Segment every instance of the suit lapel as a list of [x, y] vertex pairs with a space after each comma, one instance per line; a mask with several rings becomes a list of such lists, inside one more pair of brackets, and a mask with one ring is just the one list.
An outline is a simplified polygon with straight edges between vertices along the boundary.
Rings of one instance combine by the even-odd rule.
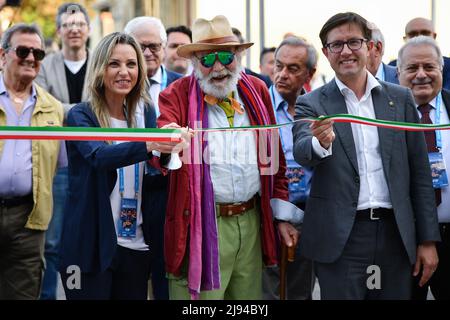
[[[382, 120], [396, 121], [396, 108], [401, 106], [396, 106], [385, 91], [387, 90], [383, 87], [377, 87], [372, 90], [372, 99], [376, 118]], [[394, 130], [390, 129], [382, 128], [378, 127], [377, 130], [378, 130], [380, 150], [382, 161], [386, 179], [388, 179], [389, 175], [389, 165], [392, 153], [393, 144]]]
[[443, 89], [441, 92], [443, 102], [444, 102], [447, 113], [449, 116], [450, 118], [450, 91]]
[[[335, 81], [333, 80], [324, 87], [321, 103], [325, 110], [328, 115], [339, 114], [348, 114], [348, 110], [343, 96], [339, 90]], [[356, 173], [359, 173], [358, 167], [355, 144], [353, 135], [350, 123], [335, 123], [334, 127], [336, 135], [340, 142], [344, 150]], [[335, 102], [330, 104], [330, 101]]]

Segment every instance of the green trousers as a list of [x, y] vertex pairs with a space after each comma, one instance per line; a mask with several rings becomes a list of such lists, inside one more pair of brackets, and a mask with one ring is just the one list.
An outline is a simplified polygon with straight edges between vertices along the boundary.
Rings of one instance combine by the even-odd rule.
[[[263, 267], [260, 237], [260, 218], [258, 209], [254, 208], [241, 215], [226, 217], [218, 216], [217, 219], [219, 243], [219, 249], [221, 288], [217, 290], [209, 291], [202, 291], [200, 294], [200, 300], [217, 300], [221, 299], [238, 300], [257, 300], [262, 299], [262, 271]], [[169, 295], [171, 300], [189, 300], [190, 297], [187, 286], [187, 257], [185, 260], [185, 271], [181, 277], [175, 277], [169, 273]]]

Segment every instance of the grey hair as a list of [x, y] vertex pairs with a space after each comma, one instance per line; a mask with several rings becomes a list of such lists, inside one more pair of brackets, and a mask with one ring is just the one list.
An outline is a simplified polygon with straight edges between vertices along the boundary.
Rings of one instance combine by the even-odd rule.
[[128, 34], [134, 35], [136, 31], [140, 28], [145, 28], [149, 25], [152, 27], [156, 27], [158, 30], [160, 35], [160, 39], [163, 45], [165, 45], [167, 41], [167, 36], [165, 28], [161, 20], [155, 17], [143, 16], [138, 17], [134, 18], [127, 23], [124, 29], [124, 32]]
[[56, 18], [56, 25], [58, 30], [61, 27], [62, 23], [62, 15], [65, 14], [74, 14], [78, 12], [84, 13], [83, 14], [88, 25], [90, 24], [90, 20], [87, 12], [85, 8], [81, 5], [77, 3], [69, 2], [71, 3], [65, 3], [60, 6], [59, 6]]
[[315, 68], [317, 67], [318, 54], [314, 46], [299, 38], [298, 37], [290, 36], [283, 40], [277, 48], [276, 47], [275, 54], [275, 60], [276, 58], [278, 53], [281, 48], [286, 45], [296, 47], [302, 47], [306, 48], [307, 52], [307, 56], [306, 66], [310, 71]]
[[43, 49], [45, 48], [45, 44], [43, 36], [38, 26], [35, 24], [18, 23], [7, 29], [4, 33], [1, 39], [1, 48], [5, 50], [9, 48], [11, 44], [11, 40], [12, 36], [16, 33], [35, 34], [36, 34], [40, 37], [41, 43], [41, 48]]
[[441, 70], [443, 69], [444, 61], [441, 51], [437, 43], [432, 37], [420, 35], [421, 36], [414, 37], [408, 40], [400, 49], [398, 53], [397, 67], [399, 71], [400, 70], [402, 66], [403, 62], [403, 58], [404, 52], [408, 47], [413, 46], [427, 45], [433, 47], [437, 54], [438, 58], [438, 63]]
[[371, 39], [375, 44], [381, 42], [382, 44], [382, 50], [381, 55], [385, 54], [384, 53], [385, 45], [385, 40], [383, 35], [381, 31], [378, 27], [375, 27], [371, 29], [372, 31]]

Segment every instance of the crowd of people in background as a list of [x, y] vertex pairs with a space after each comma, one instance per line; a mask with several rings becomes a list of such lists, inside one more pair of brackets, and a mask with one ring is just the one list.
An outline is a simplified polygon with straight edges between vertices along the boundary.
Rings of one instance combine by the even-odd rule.
[[[85, 7], [76, 3], [65, 3], [58, 8], [55, 25], [61, 48], [47, 52], [39, 27], [19, 22], [7, 29], [1, 37], [0, 126], [35, 127], [58, 126], [96, 128], [151, 128], [178, 129], [180, 141], [164, 142], [82, 141], [0, 139], [0, 299], [57, 299], [58, 282], [62, 284], [66, 299], [138, 300], [221, 299], [311, 300], [317, 278], [322, 299], [403, 299], [426, 300], [430, 289], [434, 299], [450, 300], [450, 192], [446, 167], [450, 162], [450, 133], [446, 131], [404, 131], [323, 120], [301, 121], [326, 115], [345, 114], [382, 120], [429, 124], [450, 124], [450, 58], [442, 56], [432, 22], [424, 18], [413, 18], [405, 27], [405, 41], [394, 62], [382, 62], [386, 45], [382, 30], [355, 12], [337, 13], [327, 20], [320, 31], [321, 51], [336, 75], [328, 83], [316, 67], [320, 52], [297, 31], [287, 33], [277, 46], [261, 50], [258, 72], [242, 65], [242, 58], [253, 44], [221, 14], [210, 20], [198, 18], [191, 27], [182, 25], [166, 28], [160, 18], [144, 16], [131, 19], [122, 30], [105, 36], [94, 48], [89, 48], [90, 19]], [[368, 267], [376, 265], [381, 271], [380, 284], [368, 287]], [[292, 261], [283, 267], [283, 246], [295, 252]], [[283, 125], [273, 130], [247, 130], [251, 126]], [[182, 166], [174, 170], [169, 164], [179, 155]], [[73, 278], [74, 265], [79, 269], [79, 278]]]

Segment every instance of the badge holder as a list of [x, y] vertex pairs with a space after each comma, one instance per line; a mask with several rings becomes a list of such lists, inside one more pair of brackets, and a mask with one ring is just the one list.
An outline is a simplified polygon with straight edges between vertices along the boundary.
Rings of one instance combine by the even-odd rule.
[[448, 178], [446, 170], [446, 166], [443, 158], [443, 154], [439, 151], [440, 152], [430, 152], [429, 155], [429, 159], [432, 178], [434, 188], [437, 189], [448, 186]]
[[129, 238], [136, 238], [137, 221], [138, 203], [139, 181], [139, 164], [135, 164], [135, 198], [124, 198], [124, 169], [119, 167], [119, 190], [121, 198], [120, 209], [120, 217], [118, 223], [118, 237]]

